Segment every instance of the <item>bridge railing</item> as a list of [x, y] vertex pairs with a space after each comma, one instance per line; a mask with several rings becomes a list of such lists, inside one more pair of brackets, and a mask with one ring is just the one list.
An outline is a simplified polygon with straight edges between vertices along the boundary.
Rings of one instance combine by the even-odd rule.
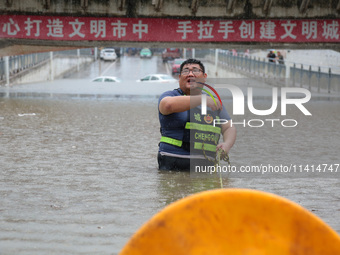
[[[34, 53], [25, 55], [9, 56], [8, 59], [8, 73], [10, 78], [17, 74], [21, 72], [29, 69], [47, 61], [50, 59], [50, 55], [49, 51], [44, 53]], [[59, 57], [66, 56], [70, 57], [85, 56], [89, 56], [94, 54], [92, 49], [85, 48], [83, 49], [79, 49], [60, 51], [54, 52], [54, 57]], [[6, 57], [0, 57], [0, 84], [5, 82], [6, 78]]]
[[83, 48], [81, 49], [76, 49], [70, 50], [58, 51], [53, 54], [57, 55], [78, 56], [78, 53], [81, 56], [87, 56], [94, 55], [94, 49], [92, 48]]
[[294, 64], [290, 68], [291, 86], [300, 87], [307, 87], [310, 91], [325, 92], [329, 93], [336, 92], [340, 93], [340, 75], [338, 74], [332, 73], [332, 68], [328, 68], [328, 72], [322, 71], [320, 66], [316, 67], [311, 65], [307, 66], [302, 64], [298, 65]]
[[[335, 92], [340, 94], [340, 70], [330, 67], [310, 65], [285, 61], [284, 63], [280, 63], [276, 60], [275, 62], [269, 62], [268, 58], [253, 57], [249, 54], [242, 54], [226, 50], [218, 50], [217, 58], [217, 62], [220, 67], [252, 77], [261, 79], [265, 82], [274, 86], [283, 87], [281, 86], [303, 87], [309, 89], [310, 91], [330, 93]], [[215, 50], [210, 50], [209, 54], [205, 54], [205, 59], [215, 64], [216, 53]], [[335, 70], [338, 73], [334, 73]]]
[[[36, 53], [32, 54], [15, 56], [9, 56], [8, 59], [8, 66], [9, 70], [8, 70], [10, 75], [13, 75], [19, 72], [37, 65], [38, 64], [48, 59], [49, 57], [49, 53]], [[0, 60], [0, 80], [4, 80], [6, 75], [6, 62], [4, 57], [3, 56]]]

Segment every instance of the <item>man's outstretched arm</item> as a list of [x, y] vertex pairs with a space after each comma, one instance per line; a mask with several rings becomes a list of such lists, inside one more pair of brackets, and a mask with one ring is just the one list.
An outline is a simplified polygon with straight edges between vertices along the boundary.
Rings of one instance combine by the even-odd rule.
[[[201, 104], [201, 100], [202, 96], [200, 95], [195, 95], [193, 96], [182, 96], [168, 97], [164, 97], [160, 102], [159, 106], [159, 110], [163, 115], [167, 115], [178, 112], [183, 112], [189, 110], [198, 106]], [[217, 99], [216, 101], [217, 105], [216, 107], [215, 101], [211, 98], [207, 98], [207, 106], [211, 108], [213, 111], [223, 109], [220, 103]]]

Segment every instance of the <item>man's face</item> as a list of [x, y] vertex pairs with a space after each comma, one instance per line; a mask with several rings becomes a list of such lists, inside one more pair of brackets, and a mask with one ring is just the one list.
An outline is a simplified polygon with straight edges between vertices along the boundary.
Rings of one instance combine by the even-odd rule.
[[179, 84], [181, 89], [184, 93], [188, 95], [193, 94], [199, 94], [201, 93], [201, 89], [196, 88], [198, 87], [203, 88], [203, 84], [195, 83], [197, 82], [195, 81], [204, 83], [207, 77], [206, 73], [204, 73], [199, 64], [186, 64], [185, 66], [184, 64], [182, 71], [179, 76]]

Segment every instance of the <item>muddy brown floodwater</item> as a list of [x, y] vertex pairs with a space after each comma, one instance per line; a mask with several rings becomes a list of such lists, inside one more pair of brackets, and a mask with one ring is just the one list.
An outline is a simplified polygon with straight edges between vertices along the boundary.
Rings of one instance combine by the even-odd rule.
[[[157, 99], [77, 100], [35, 99], [24, 98], [20, 99], [2, 98], [0, 102], [0, 172], [0, 254], [117, 254], [137, 229], [157, 212], [172, 202], [197, 192], [220, 187], [218, 176], [206, 178], [192, 178], [189, 173], [171, 172], [161, 172], [157, 170], [156, 157], [160, 137], [157, 108]], [[254, 128], [238, 126], [238, 135], [236, 144], [230, 154], [231, 163], [237, 167], [265, 164], [280, 165], [339, 164], [340, 140], [339, 142], [340, 105], [339, 101], [325, 102], [309, 102], [309, 109], [314, 115], [307, 117], [297, 110], [288, 117], [295, 119], [300, 123], [294, 128], [284, 128], [280, 125], [273, 127], [269, 125], [259, 128]], [[249, 176], [245, 175], [224, 177], [223, 182], [225, 188], [248, 188], [271, 192], [289, 199], [303, 206], [317, 215], [339, 233], [340, 229], [340, 168], [338, 172], [315, 176], [298, 176], [291, 175], [266, 178], [261, 174]]]

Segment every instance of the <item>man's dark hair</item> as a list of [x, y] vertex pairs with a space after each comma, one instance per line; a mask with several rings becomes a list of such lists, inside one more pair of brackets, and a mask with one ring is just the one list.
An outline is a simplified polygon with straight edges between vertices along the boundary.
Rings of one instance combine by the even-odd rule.
[[200, 60], [190, 58], [190, 59], [185, 60], [181, 65], [180, 68], [180, 72], [181, 74], [184, 65], [189, 64], [198, 64], [202, 70], [204, 74], [205, 72], [205, 68], [203, 64]]

